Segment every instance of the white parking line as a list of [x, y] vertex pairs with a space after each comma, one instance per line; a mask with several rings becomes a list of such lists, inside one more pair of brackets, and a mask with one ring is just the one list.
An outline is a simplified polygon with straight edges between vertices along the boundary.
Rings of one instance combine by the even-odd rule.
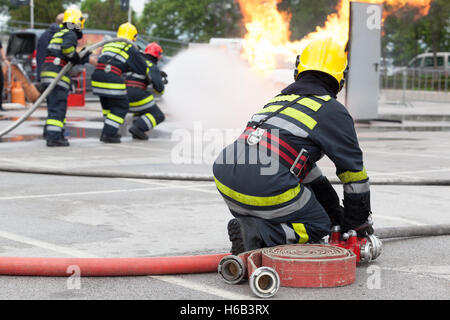
[[[184, 184], [180, 185], [178, 180], [177, 182], [173, 181], [171, 185], [172, 188], [181, 189], [186, 189], [190, 190], [219, 195], [218, 191], [215, 188], [214, 182], [206, 183], [207, 184], [192, 183], [188, 185]], [[162, 183], [162, 182], [151, 181], [142, 179], [138, 179], [120, 178], [123, 180], [135, 182], [145, 184], [149, 184], [161, 186], [167, 185], [167, 183], [166, 182]], [[213, 189], [211, 190], [199, 189], [202, 187], [210, 187]]]

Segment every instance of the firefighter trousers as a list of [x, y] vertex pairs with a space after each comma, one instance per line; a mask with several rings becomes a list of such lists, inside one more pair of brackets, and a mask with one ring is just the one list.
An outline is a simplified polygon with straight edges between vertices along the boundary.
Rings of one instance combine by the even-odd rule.
[[124, 122], [125, 117], [128, 111], [129, 105], [128, 97], [125, 95], [121, 96], [113, 97], [108, 97], [100, 96], [100, 101], [102, 106], [104, 118], [104, 127], [102, 132], [102, 136], [113, 137], [117, 135], [120, 127]]
[[47, 97], [47, 103], [48, 115], [46, 123], [46, 136], [47, 140], [59, 140], [63, 138], [64, 127], [65, 123], [67, 108], [67, 98], [70, 90], [57, 85], [50, 93]]

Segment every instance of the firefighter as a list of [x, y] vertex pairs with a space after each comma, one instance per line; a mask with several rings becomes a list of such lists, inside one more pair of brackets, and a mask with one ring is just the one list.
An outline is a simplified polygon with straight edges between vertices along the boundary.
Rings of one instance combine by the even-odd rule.
[[146, 88], [151, 84], [154, 90], [157, 94], [162, 95], [164, 90], [164, 85], [166, 81], [163, 77], [164, 73], [159, 70], [157, 64], [161, 57], [163, 50], [157, 43], [153, 42], [145, 48], [144, 54], [149, 71], [151, 82], [150, 84], [149, 78], [143, 75], [130, 72], [126, 78], [126, 83], [130, 107], [129, 112], [132, 112], [135, 120], [129, 130], [134, 139], [146, 140], [150, 137], [145, 133], [165, 120], [164, 114], [156, 104], [152, 91]]
[[[90, 58], [90, 53], [86, 54], [82, 60], [76, 49], [78, 40], [82, 38], [85, 19], [80, 10], [73, 8], [69, 8], [64, 13], [63, 21], [59, 31], [53, 34], [47, 48], [47, 52], [40, 76], [42, 84], [46, 87], [53, 81], [64, 66], [69, 62], [76, 64], [89, 62]], [[44, 129], [44, 137], [47, 141], [47, 146], [52, 147], [69, 146], [69, 142], [64, 136], [64, 128], [66, 120], [67, 104], [67, 99], [71, 85], [71, 78], [67, 75], [63, 75], [47, 98], [48, 117]]]
[[[347, 65], [347, 58], [344, 49], [330, 38], [311, 42], [297, 58], [294, 82], [284, 89], [253, 116], [242, 135], [232, 144], [226, 147], [214, 162], [213, 171], [217, 188], [223, 197], [234, 218], [228, 222], [228, 232], [232, 246], [231, 252], [235, 254], [254, 249], [292, 243], [316, 243], [329, 234], [332, 225], [340, 225], [343, 231], [355, 229], [361, 237], [374, 232], [367, 222], [371, 220], [369, 179], [363, 163], [363, 155], [359, 145], [352, 118], [345, 107], [335, 99], [344, 84], [344, 75]], [[335, 166], [337, 175], [344, 185], [343, 208], [335, 190], [316, 164], [326, 154]]]
[[[143, 56], [133, 45], [121, 41], [110, 43], [105, 45], [98, 59], [98, 63], [96, 69], [92, 75], [92, 81], [93, 93], [99, 96], [103, 111], [104, 118], [104, 125], [100, 140], [105, 143], [121, 143], [121, 137], [118, 133], [120, 126], [124, 123], [124, 119], [129, 109], [129, 103], [126, 85], [122, 75], [128, 72], [136, 73], [138, 75], [146, 78], [149, 72], [149, 68]], [[118, 28], [117, 37], [135, 41], [138, 34], [136, 27], [129, 23], [124, 23]]]

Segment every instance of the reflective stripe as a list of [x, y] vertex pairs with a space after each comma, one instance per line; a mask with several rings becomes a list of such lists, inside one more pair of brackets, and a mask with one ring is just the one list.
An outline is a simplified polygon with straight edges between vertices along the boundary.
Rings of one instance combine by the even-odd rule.
[[268, 104], [277, 102], [286, 101], [290, 102], [295, 100], [296, 99], [300, 97], [299, 95], [294, 95], [295, 94], [291, 95], [283, 95], [275, 97], [271, 100], [270, 100]]
[[47, 119], [46, 124], [48, 125], [55, 126], [61, 128], [65, 127], [64, 126], [64, 123], [58, 120], [52, 119]]
[[[306, 114], [300, 111], [290, 107], [289, 107], [280, 112], [280, 113], [290, 117], [303, 124], [311, 130], [316, 126], [317, 122], [312, 118]], [[279, 105], [274, 105], [267, 107], [258, 112], [259, 113], [269, 113], [275, 112], [281, 108], [283, 108], [283, 106]]]
[[296, 238], [294, 230], [287, 225], [286, 223], [282, 223], [281, 226], [283, 230], [285, 233], [286, 240], [286, 244], [291, 244], [296, 243]]
[[138, 101], [132, 102], [129, 103], [130, 107], [135, 107], [143, 105], [148, 103], [154, 100], [153, 94], [143, 99]]
[[132, 77], [136, 79], [146, 80], [144, 79], [146, 79], [146, 75], [144, 75], [136, 73], [127, 73], [127, 76]]
[[112, 52], [104, 52], [104, 53], [102, 52], [101, 56], [105, 55], [106, 56], [114, 57], [114, 59], [118, 59], [117, 60], [123, 63], [126, 63], [127, 60], [121, 56], [116, 54]]
[[152, 128], [156, 127], [157, 123], [155, 118], [154, 117], [154, 116], [149, 113], [146, 113], [145, 116], [150, 120], [151, 124], [152, 125], [149, 127], [154, 127]]
[[240, 193], [226, 186], [219, 181], [215, 178], [216, 185], [219, 191], [225, 195], [236, 201], [247, 205], [256, 206], [273, 206], [285, 203], [295, 198], [299, 194], [301, 189], [300, 185], [288, 190], [281, 194], [275, 196], [261, 197], [248, 195]]
[[[58, 75], [59, 74], [55, 72], [45, 71], [41, 73], [41, 78], [56, 78]], [[69, 84], [71, 83], [71, 79], [66, 76], [62, 76], [60, 80], [61, 80]]]
[[315, 97], [325, 101], [327, 101], [331, 100], [331, 96], [327, 95], [323, 95], [321, 96], [315, 95]]
[[304, 224], [300, 223], [292, 223], [294, 230], [299, 236], [300, 237], [298, 243], [301, 244], [308, 242], [309, 238], [309, 237], [306, 231]]
[[107, 116], [107, 118], [116, 122], [120, 124], [123, 124], [124, 123], [124, 119], [118, 116], [113, 114], [114, 113], [109, 113]]
[[67, 55], [74, 52], [75, 51], [75, 47], [74, 46], [67, 48], [63, 48], [62, 51], [63, 54]]
[[114, 121], [109, 119], [105, 119], [105, 124], [109, 125], [116, 128], [120, 128], [120, 124]]
[[129, 58], [129, 54], [128, 54], [122, 50], [117, 48], [109, 47], [103, 49], [102, 53], [108, 52], [112, 52], [121, 56], [125, 59], [127, 60]]
[[[308, 137], [308, 133], [304, 130], [293, 123], [286, 120], [282, 118], [275, 116], [266, 121], [266, 123], [284, 130], [288, 131], [295, 136], [301, 137], [304, 138]], [[254, 115], [251, 120], [251, 121], [258, 122], [266, 117], [267, 116], [261, 115]]]
[[317, 179], [323, 175], [322, 172], [318, 166], [315, 166], [308, 174], [304, 180], [302, 182], [305, 184], [307, 184], [312, 182]]
[[106, 83], [102, 82], [92, 81], [92, 86], [94, 87], [107, 89], [126, 90], [126, 85], [123, 83]]
[[301, 105], [305, 106], [314, 111], [318, 111], [322, 105], [322, 104], [319, 103], [309, 98], [302, 98], [304, 99], [300, 99], [297, 103]]
[[150, 108], [156, 104], [155, 101], [153, 101], [145, 105], [137, 107], [131, 107], [130, 105], [130, 112], [136, 112], [145, 110], [149, 108]]
[[[68, 90], [70, 90], [70, 84], [67, 84], [66, 82], [59, 80], [61, 81], [58, 81], [57, 85], [62, 87]], [[54, 78], [41, 78], [41, 83], [50, 84], [54, 81]]]
[[365, 168], [362, 169], [364, 170], [357, 172], [347, 171], [338, 175], [338, 176], [342, 183], [346, 184], [347, 183], [362, 181], [368, 179], [368, 176]]
[[352, 183], [344, 184], [344, 192], [348, 194], [358, 194], [368, 192], [370, 191], [370, 185], [368, 181], [364, 183]]
[[61, 44], [63, 43], [63, 39], [61, 38], [53, 38], [49, 43], [53, 44], [53, 43], [57, 44]]
[[61, 45], [59, 44], [48, 44], [50, 45], [46, 48], [50, 49], [59, 50], [57, 51], [61, 50]]
[[272, 219], [286, 216], [302, 209], [308, 202], [311, 198], [311, 191], [306, 188], [303, 188], [303, 193], [298, 200], [284, 207], [270, 210], [257, 210], [245, 208], [238, 205], [225, 198], [224, 199], [227, 205], [230, 210], [242, 215], [248, 215], [257, 217], [263, 219]]
[[62, 132], [63, 130], [63, 128], [58, 127], [51, 125], [47, 125], [46, 128], [47, 131], [58, 132]]
[[111, 110], [106, 109], [102, 109], [102, 112], [104, 116], [108, 115], [111, 111]]
[[127, 91], [125, 90], [120, 90], [106, 89], [102, 89], [93, 87], [93, 93], [96, 94], [103, 95], [107, 95], [118, 96], [127, 95]]

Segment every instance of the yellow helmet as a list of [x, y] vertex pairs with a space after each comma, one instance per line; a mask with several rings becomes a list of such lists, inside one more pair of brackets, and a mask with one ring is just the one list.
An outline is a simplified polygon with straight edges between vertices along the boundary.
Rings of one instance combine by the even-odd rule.
[[312, 41], [297, 58], [295, 76], [295, 81], [301, 73], [305, 71], [320, 71], [328, 74], [337, 80], [337, 81], [341, 90], [343, 85], [344, 73], [347, 67], [347, 56], [344, 48], [330, 38], [326, 38]]
[[122, 24], [119, 28], [117, 33], [117, 37], [121, 38], [125, 38], [132, 41], [135, 41], [138, 34], [138, 32], [135, 26], [127, 22], [127, 23]]
[[68, 8], [64, 13], [63, 23], [65, 23], [72, 24], [75, 28], [82, 29], [84, 28], [85, 20], [81, 11], [75, 8]]

